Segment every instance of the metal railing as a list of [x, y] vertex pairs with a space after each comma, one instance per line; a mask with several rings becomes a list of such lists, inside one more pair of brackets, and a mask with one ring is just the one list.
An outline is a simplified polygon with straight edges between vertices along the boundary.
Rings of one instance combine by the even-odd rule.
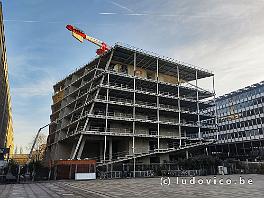
[[180, 109], [176, 106], [164, 104], [159, 104], [159, 107], [162, 108], [167, 109], [178, 110]]
[[[100, 127], [101, 126], [92, 126], [86, 131], [85, 132], [84, 126], [79, 126], [77, 130], [72, 130], [67, 133], [67, 136], [68, 136], [82, 132], [91, 133], [95, 134], [98, 133], [104, 135], [108, 135], [127, 136], [131, 136], [133, 135], [143, 137], [158, 137], [158, 132], [156, 131], [142, 130], [136, 129], [134, 135], [132, 128], [107, 128], [106, 132], [104, 126]], [[166, 131], [159, 135], [160, 138], [164, 138], [179, 137], [179, 136], [177, 133], [173, 132], [168, 132]], [[66, 136], [66, 135], [61, 134], [61, 139], [65, 138]]]
[[[132, 85], [124, 84], [120, 83], [116, 83], [110, 82], [109, 85], [110, 87], [122, 89], [133, 91], [134, 89]], [[157, 93], [156, 90], [147, 88], [140, 87], [136, 87], [136, 91], [144, 92], [149, 94], [156, 95], [157, 95]], [[178, 97], [177, 93], [175, 93], [159, 91], [159, 93], [158, 94], [167, 97], [171, 97], [176, 99], [180, 98]], [[189, 96], [183, 95], [179, 97], [182, 99], [190, 101], [196, 102], [196, 96]], [[105, 86], [108, 86], [106, 83]]]
[[202, 170], [161, 170], [162, 175], [164, 176], [166, 176], [164, 175], [173, 177], [177, 176], [175, 177], [182, 176], [180, 177], [185, 176], [201, 176], [203, 172]]
[[[198, 91], [206, 93], [210, 93], [213, 94], [213, 91], [211, 90], [199, 87], [189, 82], [185, 81], [184, 82], [180, 82], [180, 87], [182, 87], [186, 89], [190, 89], [194, 90], [198, 89]], [[109, 71], [114, 74], [121, 75], [121, 76], [133, 78], [133, 75], [131, 75], [126, 71], [127, 72], [117, 71], [113, 68], [109, 70]], [[157, 83], [157, 80], [152, 78], [144, 77], [140, 76], [136, 76], [136, 78], [143, 80], [149, 81], [152, 82]], [[177, 83], [173, 83], [164, 81], [159, 81], [159, 83], [174, 86], [178, 86], [178, 84]]]
[[[114, 102], [122, 104], [126, 104], [133, 105], [133, 100], [131, 99], [120, 98], [114, 97], [109, 97], [109, 101], [112, 102]], [[157, 106], [157, 104], [155, 103], [151, 103], [143, 101], [137, 100], [135, 101], [135, 105], [146, 106], [148, 107], [152, 107], [156, 108]], [[159, 107], [163, 109], [174, 110], [178, 111], [179, 109], [177, 106], [165, 104], [159, 104]], [[192, 111], [188, 108], [183, 107], [181, 110], [187, 112], [192, 113], [196, 113], [198, 112]], [[106, 98], [106, 96], [98, 95], [97, 99], [105, 101], [107, 101]]]
[[98, 178], [101, 179], [113, 179], [122, 178], [123, 176], [122, 171], [110, 171], [108, 172], [99, 172], [98, 174]]
[[166, 119], [162, 117], [160, 117], [160, 122], [165, 123], [179, 124], [179, 121], [175, 119], [169, 118], [170, 119], [166, 118]]
[[[180, 123], [177, 119], [167, 118], [163, 118], [161, 117], [159, 121], [164, 124], [181, 124], [185, 125], [198, 126], [197, 124], [191, 121], [187, 122], [183, 122], [183, 121]], [[117, 112], [108, 112], [107, 115], [109, 117], [120, 119], [134, 119], [132, 114]], [[135, 119], [139, 121], [150, 122], [158, 122], [157, 117], [155, 116], [140, 115], [136, 115], [135, 118]], [[105, 117], [106, 114], [105, 111], [101, 111], [101, 110], [99, 111], [95, 111], [93, 115], [95, 115], [94, 116]]]
[[105, 127], [99, 127], [91, 126], [89, 129], [89, 131], [102, 132], [100, 133], [104, 132], [117, 133], [126, 133], [130, 134], [133, 133], [132, 129], [126, 128], [108, 128], [105, 132]]
[[100, 165], [102, 165], [110, 163], [114, 163], [121, 162], [127, 160], [129, 160], [135, 158], [143, 157], [159, 153], [167, 153], [192, 147], [208, 144], [212, 143], [210, 142], [206, 142], [199, 141], [195, 142], [192, 142], [187, 144], [186, 142], [180, 146], [176, 147], [178, 146], [173, 147], [161, 148], [158, 149], [154, 147], [151, 150], [148, 146], [144, 147], [136, 147], [134, 151], [134, 153], [130, 151], [121, 152], [113, 155], [112, 160], [100, 161], [102, 162], [97, 164]]
[[156, 53], [149, 51], [138, 48], [131, 45], [120, 42], [118, 42], [114, 45], [118, 46], [132, 50], [135, 50], [142, 53], [146, 54], [162, 59], [171, 63], [178, 64], [190, 67], [191, 68], [202, 71], [212, 74], [212, 72], [204, 68], [199, 67], [188, 63], [182, 62], [184, 61], [175, 60], [175, 59], [164, 56], [162, 56]]

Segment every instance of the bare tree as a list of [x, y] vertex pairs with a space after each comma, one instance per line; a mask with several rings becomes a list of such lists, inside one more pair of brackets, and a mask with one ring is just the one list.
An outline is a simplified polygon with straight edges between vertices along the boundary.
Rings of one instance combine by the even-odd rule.
[[[47, 140], [47, 135], [46, 135], [42, 133], [40, 133], [37, 140], [36, 139], [36, 143], [34, 149], [37, 149], [38, 150], [41, 145], [46, 144]], [[27, 150], [30, 150], [34, 142], [35, 138], [35, 135], [32, 139], [32, 140], [27, 147]]]
[[[40, 133], [36, 141], [35, 147], [33, 149], [32, 155], [32, 159], [38, 160], [42, 160], [44, 158], [46, 146], [47, 140], [47, 135], [46, 135], [42, 133]], [[31, 142], [27, 148], [29, 150], [31, 150], [31, 148], [34, 142], [35, 138], [36, 137], [33, 137]]]

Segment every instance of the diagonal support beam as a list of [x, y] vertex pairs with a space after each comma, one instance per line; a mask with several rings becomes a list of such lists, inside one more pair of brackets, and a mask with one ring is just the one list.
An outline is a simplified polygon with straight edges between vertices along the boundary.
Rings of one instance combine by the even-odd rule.
[[81, 134], [79, 138], [78, 142], [75, 148], [73, 155], [72, 154], [71, 159], [75, 159], [75, 157], [79, 148], [81, 142], [83, 137], [83, 134]]
[[77, 159], [80, 159], [82, 155], [83, 150], [86, 142], [86, 137], [82, 138], [82, 139], [79, 150], [77, 155]]
[[[107, 71], [111, 62], [114, 52], [114, 50], [112, 50], [110, 57], [105, 67], [105, 71]], [[86, 121], [83, 129], [86, 130], [89, 120], [89, 119], [88, 117]], [[89, 112], [90, 113], [91, 113], [94, 107], [95, 102], [94, 101]], [[100, 85], [103, 83], [105, 76], [106, 75], [103, 75], [101, 81], [100, 80]], [[99, 87], [96, 93], [95, 97], [96, 99], [99, 93], [100, 89]]]

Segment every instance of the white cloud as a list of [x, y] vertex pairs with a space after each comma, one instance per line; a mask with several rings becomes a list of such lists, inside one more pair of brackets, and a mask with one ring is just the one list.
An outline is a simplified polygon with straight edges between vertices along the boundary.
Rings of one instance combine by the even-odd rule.
[[175, 54], [174, 56], [180, 57], [185, 60], [205, 67], [210, 70], [213, 70], [216, 76], [216, 89], [218, 96], [229, 92], [249, 85], [255, 83], [259, 82], [263, 80], [264, 68], [264, 59], [261, 53], [264, 49], [264, 38], [260, 37], [253, 37], [251, 38], [240, 38], [231, 42], [227, 43], [223, 41], [211, 42], [210, 39], [206, 41], [195, 45], [183, 47], [179, 49], [175, 49], [173, 53]]
[[[264, 16], [263, 10], [264, 6], [264, 1], [254, 1], [249, 4], [248, 1], [190, 1], [167, 1], [159, 5], [152, 3], [148, 8], [148, 13], [153, 17], [142, 17], [142, 22], [138, 23], [130, 35], [135, 34], [138, 36], [138, 40], [145, 45], [160, 53], [173, 58], [209, 69], [215, 73], [215, 85], [217, 95], [221, 95], [258, 82], [263, 81], [264, 67], [264, 58], [263, 54], [264, 48], [264, 21], [261, 20]], [[172, 17], [159, 17], [165, 13]], [[157, 12], [157, 6], [159, 6], [159, 12]]]
[[118, 3], [113, 1], [108, 1], [110, 2], [116, 6], [126, 11], [130, 12], [134, 12], [134, 11], [127, 7]]
[[12, 90], [13, 95], [16, 97], [27, 97], [40, 96], [44, 96], [51, 95], [53, 90], [52, 88], [54, 83], [55, 82], [49, 79], [43, 79], [45, 80], [41, 80], [36, 83], [29, 82], [21, 87], [14, 87]]

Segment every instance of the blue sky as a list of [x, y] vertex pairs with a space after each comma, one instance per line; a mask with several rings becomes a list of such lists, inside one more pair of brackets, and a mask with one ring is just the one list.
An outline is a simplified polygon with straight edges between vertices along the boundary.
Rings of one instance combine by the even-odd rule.
[[260, 0], [251, 1], [245, 0], [154, 0], [81, 0], [77, 1], [53, 0], [3, 0], [3, 7], [5, 31], [11, 91], [15, 140], [16, 145], [26, 147], [32, 139], [39, 127], [49, 122], [50, 109], [52, 90], [52, 85], [78, 67], [86, 63], [95, 56], [96, 47], [89, 43], [78, 43], [64, 27], [68, 24], [76, 25], [87, 33], [104, 41], [111, 45], [118, 41], [130, 44], [148, 50], [212, 70], [216, 75], [216, 94], [220, 95], [263, 80], [264, 65], [264, 25], [263, 14], [264, 1]]

